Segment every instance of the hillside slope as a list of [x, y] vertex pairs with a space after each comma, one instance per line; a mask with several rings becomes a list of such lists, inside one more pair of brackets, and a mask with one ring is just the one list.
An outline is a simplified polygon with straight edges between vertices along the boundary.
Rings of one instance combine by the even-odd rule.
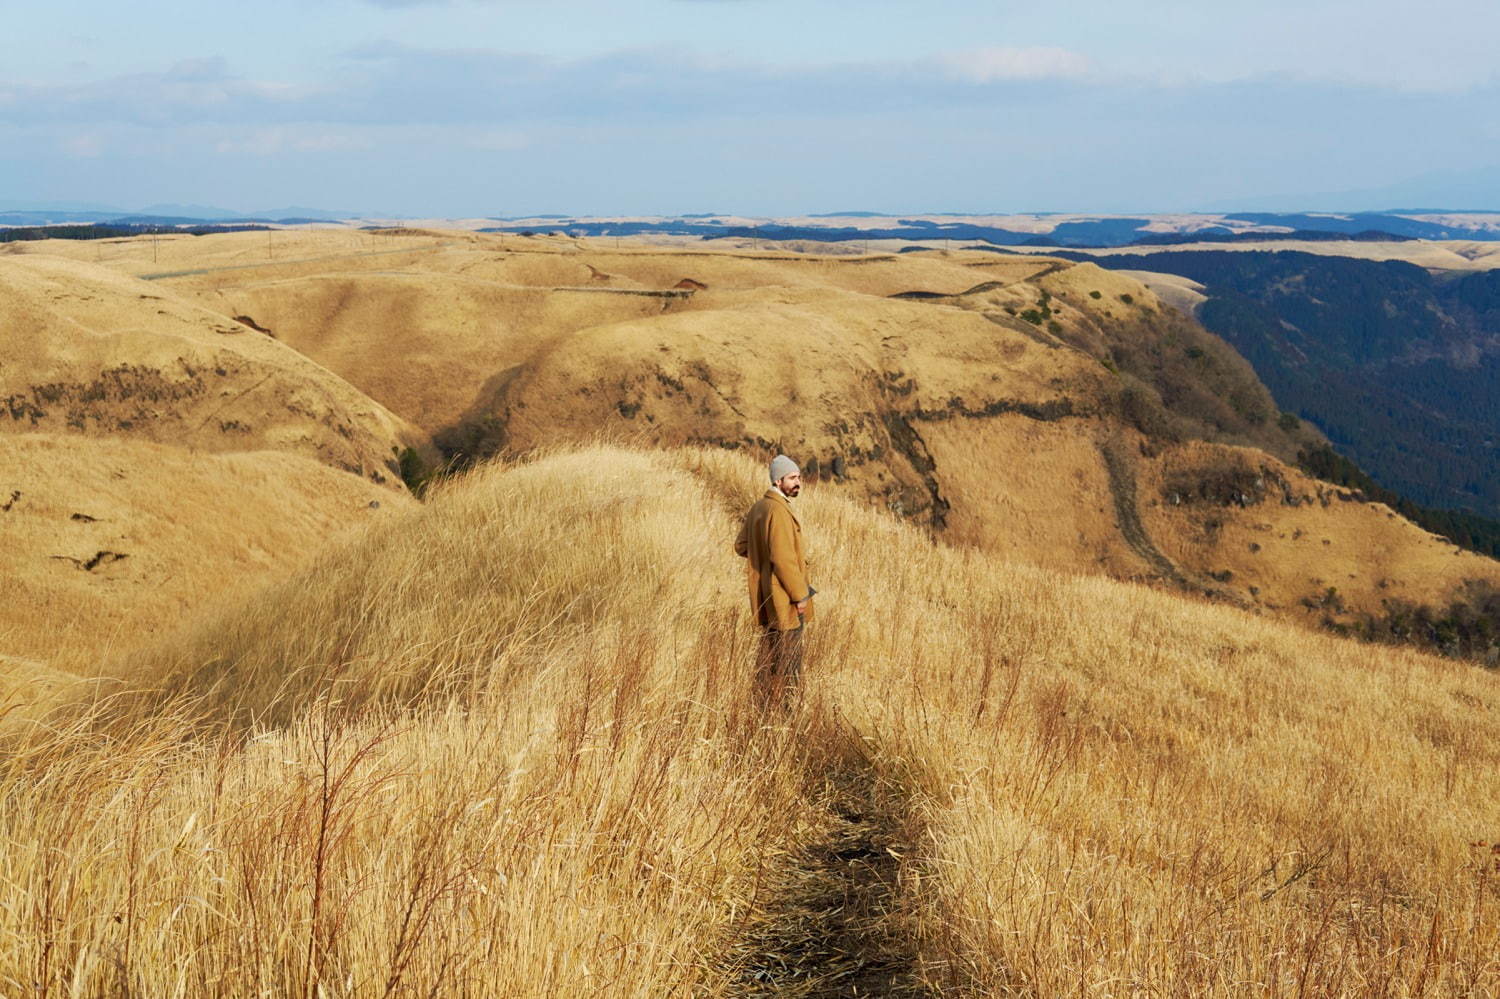
[[[721, 450], [647, 452], [594, 448], [486, 468], [442, 486], [427, 504], [325, 555], [288, 581], [199, 618], [186, 634], [119, 665], [188, 701], [147, 693], [99, 734], [61, 718], [22, 741], [29, 770], [0, 769], [0, 833], [9, 844], [0, 891], [0, 978], [93, 990], [124, 979], [146, 995], [186, 982], [199, 994], [407, 991], [518, 995], [752, 995], [835, 986], [846, 964], [791, 965], [785, 946], [826, 955], [832, 910], [809, 904], [810, 856], [837, 826], [876, 817], [900, 837], [890, 897], [866, 943], [910, 950], [907, 972], [933, 995], [1045, 995], [1133, 986], [1161, 995], [1240, 996], [1250, 987], [1301, 995], [1478, 995], [1500, 988], [1492, 847], [1500, 820], [1500, 694], [1494, 673], [1405, 650], [1365, 646], [1131, 584], [1025, 568], [973, 549], [954, 549], [825, 482], [799, 499], [821, 596], [800, 709], [758, 720], [746, 685], [754, 639], [731, 543], [738, 517], [762, 488], [759, 464]], [[831, 777], [856, 784], [862, 816], [825, 790]], [[856, 870], [877, 860], [855, 849], [842, 864]]]
[[133, 646], [161, 639], [189, 612], [234, 591], [251, 589], [303, 567], [333, 536], [381, 520], [416, 503], [409, 496], [284, 451], [211, 456], [132, 439], [90, 439], [64, 434], [0, 434], [0, 570], [7, 582], [7, 598], [0, 607], [0, 651], [47, 663], [53, 668], [93, 674], [107, 658]]
[[[635, 248], [467, 234], [400, 235], [401, 253], [327, 258], [316, 242], [282, 262], [207, 268], [158, 281], [222, 315], [241, 315], [339, 374], [433, 436], [458, 460], [603, 438], [792, 453], [814, 476], [934, 529], [944, 538], [1049, 567], [1157, 580], [1301, 619], [1349, 627], [1387, 619], [1399, 607], [1428, 605], [1439, 618], [1474, 588], [1500, 580], [1495, 566], [1391, 517], [1388, 508], [1314, 482], [1287, 465], [1322, 438], [1282, 419], [1271, 395], [1234, 351], [1133, 280], [1086, 263], [934, 251], [887, 255], [827, 257], [787, 252], [729, 253]], [[218, 260], [234, 237], [213, 237]]]
[[11, 590], [0, 611], [0, 651], [53, 670], [94, 672], [103, 656], [169, 631], [181, 615], [226, 590], [275, 578], [305, 563], [329, 538], [413, 502], [399, 473], [401, 452], [428, 450], [427, 436], [329, 371], [250, 325], [197, 306], [169, 290], [89, 261], [28, 251], [0, 256], [0, 541], [0, 561]]
[[0, 257], [0, 323], [6, 332], [6, 350], [0, 357], [0, 432], [76, 433], [93, 437], [135, 438], [211, 452], [279, 450], [302, 455], [396, 489], [402, 488], [394, 454], [404, 446], [423, 446], [422, 435], [332, 373], [242, 322], [195, 306], [158, 286], [122, 276], [105, 267], [38, 254]]
[[1175, 252], [1095, 258], [1101, 266], [1138, 268], [1172, 273], [1202, 284], [1208, 297], [1197, 306], [1198, 317], [1242, 352], [1289, 410], [1317, 423], [1337, 446], [1383, 485], [1424, 505], [1473, 511], [1493, 519], [1500, 516], [1500, 468], [1496, 426], [1500, 426], [1500, 270], [1429, 270], [1401, 260], [1371, 261], [1293, 252]]

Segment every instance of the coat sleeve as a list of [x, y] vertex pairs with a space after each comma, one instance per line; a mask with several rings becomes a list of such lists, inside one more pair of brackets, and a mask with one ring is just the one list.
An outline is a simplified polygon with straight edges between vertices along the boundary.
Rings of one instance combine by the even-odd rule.
[[742, 523], [740, 531], [734, 545], [734, 550], [737, 555], [741, 557], [748, 557], [748, 534], [750, 518], [747, 516]]
[[771, 514], [769, 528], [769, 553], [773, 573], [794, 603], [798, 603], [811, 597], [804, 569], [797, 557], [794, 536], [794, 527], [791, 514], [783, 510], [776, 510]]

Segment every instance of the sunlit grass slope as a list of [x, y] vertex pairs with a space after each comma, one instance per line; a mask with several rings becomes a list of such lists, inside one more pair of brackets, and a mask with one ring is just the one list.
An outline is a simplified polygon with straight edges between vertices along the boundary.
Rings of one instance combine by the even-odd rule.
[[1158, 581], [1299, 620], [1372, 630], [1408, 605], [1428, 607], [1438, 619], [1500, 581], [1500, 563], [1470, 556], [1347, 491], [1338, 499], [1287, 464], [1321, 439], [1315, 430], [1282, 422], [1275, 402], [1243, 357], [1130, 277], [1086, 263], [962, 250], [838, 255], [790, 251], [785, 245], [735, 252], [702, 246], [667, 249], [636, 242], [452, 232], [322, 233], [229, 234], [90, 249], [62, 240], [35, 244], [21, 260], [95, 253], [112, 268], [138, 273], [146, 250], [171, 256], [172, 267], [149, 287], [223, 318], [226, 328], [259, 329], [332, 371], [463, 460], [608, 439], [661, 447], [712, 446], [791, 453], [815, 477], [937, 530], [943, 540], [1052, 569]]
[[[985, 990], [1022, 994], [1315, 995], [1492, 994], [1500, 985], [1500, 934], [1496, 923], [1500, 798], [1493, 777], [1500, 755], [1500, 688], [1495, 673], [1411, 653], [1343, 642], [1220, 608], [1094, 578], [1063, 579], [937, 548], [918, 561], [898, 545], [858, 544], [858, 530], [827, 522], [865, 568], [834, 614], [855, 611], [842, 634], [830, 620], [828, 644], [858, 651], [827, 670], [828, 696], [880, 742], [887, 765], [911, 786], [914, 820], [929, 837], [923, 908], [934, 948]], [[857, 608], [893, 592], [910, 594], [883, 617], [860, 617]]]
[[394, 456], [403, 446], [425, 447], [425, 435], [327, 369], [241, 321], [197, 305], [156, 284], [123, 276], [106, 266], [39, 253], [0, 255], [0, 329], [4, 329], [4, 352], [0, 366], [0, 433], [50, 433], [145, 440], [216, 453], [278, 450], [302, 455], [398, 490], [402, 488]]
[[1341, 641], [1133, 585], [1043, 572], [935, 544], [923, 532], [822, 489], [801, 499], [820, 599], [802, 708], [771, 726], [758, 726], [746, 680], [752, 650], [738, 562], [728, 550], [738, 515], [763, 488], [759, 466], [724, 452], [588, 449], [479, 470], [284, 584], [205, 618], [177, 640], [118, 667], [156, 694], [127, 694], [45, 731], [14, 726], [0, 786], [0, 989], [64, 994], [607, 995], [733, 993], [744, 927], [776, 902], [764, 889], [807, 832], [816, 779], [856, 749], [868, 758], [918, 848], [903, 860], [901, 911], [929, 980], [945, 995], [1472, 995], [1500, 988], [1497, 876], [1488, 844], [1500, 841], [1500, 694], [1495, 673], [1444, 660]]
[[[700, 486], [645, 455], [591, 452], [473, 477], [283, 586], [207, 620], [186, 639], [128, 667], [137, 676], [154, 666], [165, 693], [143, 698], [126, 694], [54, 736], [18, 740], [0, 783], [0, 988], [164, 995], [330, 994], [653, 995], [722, 985], [731, 972], [715, 957], [749, 910], [759, 866], [795, 831], [800, 784], [783, 736], [750, 737], [734, 581], [724, 566], [726, 521]], [[254, 715], [278, 727], [243, 728]]]
[[234, 589], [258, 586], [303, 567], [327, 540], [417, 505], [409, 495], [334, 469], [305, 456], [274, 451], [211, 455], [124, 437], [91, 439], [69, 434], [0, 434], [0, 571], [6, 582], [4, 603], [0, 603], [0, 652], [36, 659], [70, 672], [94, 673], [109, 654], [162, 639], [192, 608]]
[[[832, 255], [776, 249], [655, 248], [636, 241], [409, 230], [372, 233], [320, 230], [15, 244], [0, 257], [0, 309], [25, 341], [26, 366], [11, 373], [14, 429], [138, 436], [204, 450], [293, 450], [396, 488], [448, 459], [462, 463], [608, 439], [657, 447], [699, 446], [786, 452], [841, 490], [931, 527], [945, 541], [1055, 570], [1155, 581], [1301, 621], [1367, 633], [1412, 631], [1437, 644], [1445, 629], [1407, 627], [1412, 617], [1468, 619], [1500, 582], [1500, 563], [1466, 554], [1350, 491], [1320, 486], [1287, 464], [1322, 439], [1313, 428], [1286, 421], [1243, 357], [1130, 277], [1086, 263], [964, 250]], [[1489, 655], [1484, 639], [1466, 637], [1461, 651]]]

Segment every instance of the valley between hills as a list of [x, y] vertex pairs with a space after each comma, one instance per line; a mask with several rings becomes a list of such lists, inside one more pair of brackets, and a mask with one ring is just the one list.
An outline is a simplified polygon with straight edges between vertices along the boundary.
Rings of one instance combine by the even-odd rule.
[[[1498, 990], [1499, 710], [1491, 628], [1500, 564], [1420, 528], [1380, 501], [1301, 471], [1298, 457], [1328, 443], [1313, 424], [1287, 418], [1245, 359], [1136, 275], [1077, 260], [956, 250], [827, 255], [808, 247], [708, 248], [470, 231], [313, 229], [10, 244], [0, 250], [0, 538], [9, 598], [0, 609], [0, 898], [0, 983], [54, 994], [603, 995], [1046, 995], [1108, 987], [1164, 995], [1476, 995]], [[750, 628], [731, 537], [778, 450], [799, 459], [810, 483], [802, 503], [821, 601], [803, 702], [770, 722], [749, 707]]]

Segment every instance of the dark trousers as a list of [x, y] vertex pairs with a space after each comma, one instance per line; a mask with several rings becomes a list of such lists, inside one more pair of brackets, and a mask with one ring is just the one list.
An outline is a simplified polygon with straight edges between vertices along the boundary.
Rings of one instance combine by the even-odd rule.
[[766, 629], [757, 656], [755, 683], [757, 700], [762, 708], [783, 705], [796, 694], [799, 684], [804, 652], [804, 627], [788, 631]]

